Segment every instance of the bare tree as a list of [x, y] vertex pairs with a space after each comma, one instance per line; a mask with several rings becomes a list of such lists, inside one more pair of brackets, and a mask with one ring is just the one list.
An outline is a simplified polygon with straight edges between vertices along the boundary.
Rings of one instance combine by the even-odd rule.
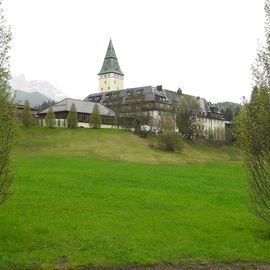
[[197, 99], [191, 96], [182, 96], [182, 97], [176, 109], [176, 124], [180, 133], [186, 138], [191, 139], [195, 135], [196, 129], [196, 123], [197, 115], [200, 110], [200, 105]]

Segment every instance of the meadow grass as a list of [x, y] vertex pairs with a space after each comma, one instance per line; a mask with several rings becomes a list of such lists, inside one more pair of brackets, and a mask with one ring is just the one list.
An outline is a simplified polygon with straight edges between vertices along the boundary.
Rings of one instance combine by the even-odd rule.
[[[66, 267], [85, 265], [105, 266], [114, 265], [168, 263], [197, 263], [243, 261], [261, 261], [270, 262], [270, 227], [251, 218], [246, 208], [245, 201], [246, 188], [244, 171], [240, 162], [241, 156], [237, 148], [226, 146], [206, 146], [199, 144], [186, 145], [183, 153], [173, 154], [149, 149], [148, 142], [131, 134], [116, 130], [69, 130], [33, 128], [23, 132], [14, 155], [16, 178], [13, 184], [13, 195], [0, 209], [0, 269], [21, 268], [39, 268], [50, 269], [63, 267], [61, 260], [65, 258]], [[123, 154], [119, 149], [126, 150]]]

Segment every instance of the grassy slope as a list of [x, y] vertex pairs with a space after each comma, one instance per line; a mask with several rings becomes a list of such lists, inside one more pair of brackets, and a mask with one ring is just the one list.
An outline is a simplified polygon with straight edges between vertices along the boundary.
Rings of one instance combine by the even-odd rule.
[[[14, 183], [14, 194], [7, 203], [1, 206], [0, 215], [0, 268], [16, 266], [37, 268], [37, 265], [47, 268], [59, 267], [59, 257], [68, 256], [68, 265], [113, 265], [137, 263], [180, 262], [197, 261], [201, 262], [246, 260], [251, 261], [270, 261], [270, 253], [269, 228], [258, 222], [252, 222], [244, 204], [244, 173], [240, 163], [234, 162], [225, 163], [225, 161], [239, 160], [239, 154], [236, 149], [228, 147], [215, 148], [198, 145], [187, 146], [183, 154], [174, 154], [158, 152], [148, 147], [145, 141], [132, 135], [113, 130], [61, 130], [33, 129], [23, 133], [23, 139], [16, 151], [17, 178]], [[178, 163], [193, 163], [200, 161], [201, 163], [176, 165]], [[175, 163], [170, 165], [152, 163]], [[115, 160], [132, 161], [134, 162], [120, 162]], [[187, 147], [192, 148], [189, 154]]]
[[214, 146], [206, 146], [202, 144], [186, 144], [182, 153], [168, 153], [150, 148], [150, 144], [149, 140], [143, 139], [130, 133], [124, 131], [113, 129], [102, 129], [98, 130], [88, 129], [58, 129], [36, 128], [35, 129], [25, 130], [22, 134], [17, 153], [23, 156], [25, 150], [28, 155], [53, 155], [85, 157], [90, 157], [95, 159], [117, 161], [148, 163], [161, 163], [178, 164], [204, 162], [233, 162], [241, 160], [240, 152], [236, 147], [226, 146], [212, 147]]

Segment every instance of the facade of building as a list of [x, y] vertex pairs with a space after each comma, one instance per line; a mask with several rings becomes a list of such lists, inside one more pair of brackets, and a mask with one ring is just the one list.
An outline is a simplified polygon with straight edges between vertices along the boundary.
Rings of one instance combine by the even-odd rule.
[[[78, 127], [89, 127], [89, 120], [93, 110], [95, 103], [91, 102], [85, 102], [85, 101], [67, 98], [52, 106], [55, 116], [56, 120], [56, 127], [67, 127], [67, 117], [70, 111], [72, 104], [74, 103], [76, 107], [78, 119]], [[115, 116], [114, 112], [110, 109], [106, 107], [101, 104], [98, 104], [99, 110], [101, 115], [101, 119], [102, 127], [110, 127], [113, 125]], [[39, 125], [45, 125], [45, 119], [48, 109], [47, 109], [39, 113]]]
[[[21, 121], [23, 110], [24, 112], [25, 105], [21, 104], [17, 104], [16, 107], [16, 119], [19, 123]], [[31, 113], [33, 117], [36, 117], [37, 113], [37, 110], [36, 109], [31, 107]]]
[[99, 73], [98, 72], [99, 80], [99, 92], [119, 90], [124, 88], [124, 75], [121, 70], [118, 61], [113, 45], [111, 40], [110, 40], [104, 60], [102, 67]]
[[[101, 70], [98, 74], [99, 78], [99, 92], [89, 95], [83, 100], [66, 99], [56, 103], [53, 107], [55, 114], [60, 126], [66, 126], [65, 122], [72, 103], [75, 104], [78, 112], [79, 126], [88, 126], [88, 121], [95, 103], [99, 104], [103, 125], [111, 125], [116, 122], [112, 118], [130, 119], [134, 118], [135, 112], [139, 112], [149, 115], [152, 119], [159, 120], [163, 112], [170, 112], [175, 117], [176, 108], [183, 97], [187, 96], [180, 88], [176, 91], [165, 89], [160, 85], [155, 87], [151, 86], [147, 86], [123, 89], [124, 85], [124, 75], [120, 68], [113, 45], [111, 40], [110, 40]], [[225, 140], [225, 121], [222, 114], [209, 102], [203, 98], [199, 97], [192, 97], [198, 100], [201, 110], [195, 117], [196, 121], [197, 135], [201, 137], [209, 138], [211, 137], [217, 140]], [[41, 125], [48, 110], [39, 113]]]
[[[138, 87], [119, 90], [102, 92], [89, 95], [83, 100], [87, 102], [93, 102], [101, 104], [121, 114], [130, 116], [134, 111], [134, 107], [138, 107], [143, 111], [158, 120], [163, 112], [170, 112], [175, 116], [176, 107], [182, 98], [187, 95], [182, 93], [182, 92], [179, 88], [177, 92], [165, 89], [160, 85], [155, 87], [151, 86]], [[215, 140], [225, 140], [225, 121], [222, 114], [218, 110], [218, 109], [205, 99], [200, 97], [194, 97], [200, 103], [200, 112], [196, 117], [196, 123], [198, 131], [197, 134], [202, 137], [208, 138], [212, 135]]]

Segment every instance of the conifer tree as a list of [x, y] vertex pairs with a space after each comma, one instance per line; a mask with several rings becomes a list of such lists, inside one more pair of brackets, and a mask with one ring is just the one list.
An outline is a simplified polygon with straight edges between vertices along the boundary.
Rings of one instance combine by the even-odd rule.
[[77, 128], [78, 124], [78, 119], [76, 107], [74, 103], [72, 103], [70, 111], [67, 118], [68, 126], [70, 128]]
[[24, 109], [22, 113], [22, 124], [26, 127], [31, 127], [33, 123], [33, 117], [31, 113], [31, 109], [30, 104], [28, 100], [26, 100], [25, 103]]
[[95, 128], [100, 128], [101, 124], [101, 117], [99, 108], [97, 103], [94, 104], [96, 105], [94, 105], [92, 113], [90, 117], [89, 122], [90, 127]]
[[46, 126], [50, 128], [51, 128], [55, 127], [56, 123], [55, 115], [51, 106], [48, 110], [47, 114], [45, 118]]
[[223, 115], [226, 121], [232, 121], [233, 117], [233, 113], [231, 109], [232, 108], [226, 108], [226, 109]]
[[8, 52], [10, 47], [11, 35], [10, 29], [5, 24], [5, 19], [3, 15], [3, 11], [1, 7], [2, 3], [0, 0], [0, 68], [0, 204], [4, 202], [8, 197], [10, 193], [10, 186], [13, 179], [13, 175], [11, 169], [11, 152], [14, 146], [17, 134], [17, 126], [15, 118], [15, 107], [12, 103], [10, 92], [10, 88], [8, 83], [9, 79], [9, 59]]

